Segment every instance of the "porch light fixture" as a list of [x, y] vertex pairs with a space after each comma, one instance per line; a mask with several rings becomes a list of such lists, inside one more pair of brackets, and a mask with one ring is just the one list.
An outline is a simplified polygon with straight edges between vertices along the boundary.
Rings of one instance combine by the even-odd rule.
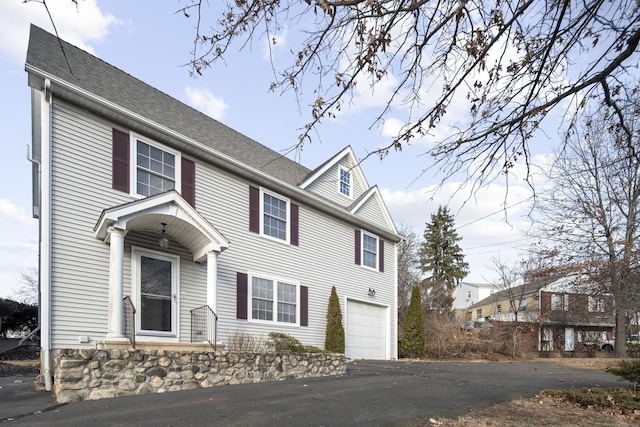
[[371, 288], [369, 288], [368, 291], [368, 295], [372, 297], [376, 296], [375, 295], [375, 289]]
[[166, 235], [166, 223], [161, 223], [162, 227], [162, 234], [159, 240], [159, 246], [164, 249], [168, 249], [170, 245], [170, 241], [168, 237]]

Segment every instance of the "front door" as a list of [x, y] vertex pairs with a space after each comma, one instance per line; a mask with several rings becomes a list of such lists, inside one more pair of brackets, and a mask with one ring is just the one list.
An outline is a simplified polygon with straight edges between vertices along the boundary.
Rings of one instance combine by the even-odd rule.
[[574, 329], [572, 328], [565, 328], [565, 351], [574, 351]]
[[177, 326], [178, 258], [151, 251], [139, 249], [134, 249], [134, 270], [137, 294], [136, 303], [138, 332], [144, 335], [171, 336], [177, 336]]

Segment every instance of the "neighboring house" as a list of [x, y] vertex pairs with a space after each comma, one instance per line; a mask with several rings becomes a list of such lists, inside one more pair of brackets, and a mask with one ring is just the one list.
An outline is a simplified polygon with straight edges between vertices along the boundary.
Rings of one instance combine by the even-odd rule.
[[237, 332], [265, 337], [273, 330], [292, 335], [305, 344], [324, 347], [327, 308], [332, 285], [338, 289], [346, 334], [346, 356], [353, 358], [392, 359], [397, 357], [397, 281], [396, 248], [400, 238], [377, 187], [368, 184], [350, 146], [311, 171], [178, 101], [122, 71], [32, 25], [26, 64], [32, 101], [34, 185], [34, 215], [40, 222], [41, 325], [43, 372], [50, 385], [55, 353], [68, 349], [144, 348], [185, 350], [223, 344]]
[[476, 322], [481, 322], [487, 320], [511, 321], [526, 322], [535, 320], [539, 315], [539, 289], [550, 282], [544, 282], [537, 281], [500, 290], [470, 306], [467, 310], [467, 319]]
[[545, 351], [560, 350], [573, 351], [584, 345], [597, 345], [612, 337], [615, 325], [613, 296], [609, 294], [602, 294], [593, 289], [578, 276], [568, 276], [551, 283], [540, 290], [540, 305], [541, 309], [540, 322], [541, 327], [540, 336], [540, 350]]
[[499, 290], [492, 284], [486, 284], [465, 282], [461, 282], [456, 288], [454, 294], [454, 309], [466, 309], [478, 302], [488, 297]]
[[523, 322], [536, 324], [538, 331], [538, 351], [562, 350], [575, 351], [579, 345], [590, 345], [600, 343], [611, 336], [615, 322], [613, 315], [613, 298], [609, 295], [603, 295], [594, 290], [577, 275], [532, 282], [499, 291], [470, 307], [467, 313], [467, 319], [476, 322], [490, 321], [494, 322]]

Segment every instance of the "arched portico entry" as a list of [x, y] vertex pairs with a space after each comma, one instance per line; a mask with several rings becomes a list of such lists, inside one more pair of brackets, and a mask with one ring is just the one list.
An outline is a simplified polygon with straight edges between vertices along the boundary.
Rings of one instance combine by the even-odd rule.
[[[214, 311], [217, 306], [217, 257], [229, 244], [228, 240], [197, 211], [174, 190], [109, 208], [103, 211], [94, 229], [95, 237], [110, 245], [108, 331], [107, 340], [118, 340], [124, 338], [123, 322], [124, 266], [125, 238], [128, 232], [144, 232], [151, 233], [159, 238], [164, 234], [187, 249], [192, 255], [194, 263], [207, 262], [207, 280], [206, 303]], [[154, 257], [155, 263], [147, 263], [150, 267], [171, 272], [170, 258]], [[162, 301], [163, 294], [159, 293], [148, 298], [154, 298], [159, 312], [163, 312]], [[173, 298], [169, 292], [168, 299]]]

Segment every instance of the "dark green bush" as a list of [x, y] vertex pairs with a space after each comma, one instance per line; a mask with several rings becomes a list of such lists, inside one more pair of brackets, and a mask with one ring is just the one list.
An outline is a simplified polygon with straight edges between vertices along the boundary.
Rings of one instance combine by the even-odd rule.
[[542, 393], [543, 396], [562, 400], [574, 403], [584, 408], [606, 408], [627, 411], [633, 411], [640, 410], [640, 400], [638, 396], [630, 390], [625, 388], [583, 388], [567, 390], [544, 390]]
[[414, 358], [419, 358], [424, 356], [425, 352], [425, 338], [420, 288], [417, 285], [413, 288], [410, 302], [404, 324], [403, 335], [401, 345], [401, 352], [405, 357]]
[[625, 380], [636, 383], [640, 381], [640, 361], [629, 361], [621, 360], [618, 365], [618, 367], [608, 367], [607, 371]]
[[342, 317], [339, 300], [335, 286], [333, 286], [329, 300], [327, 315], [327, 323], [325, 341], [325, 348], [328, 352], [339, 353], [345, 353], [345, 334], [342, 322]]
[[269, 335], [269, 344], [275, 352], [280, 353], [323, 353], [327, 351], [311, 345], [304, 345], [298, 340], [296, 338], [281, 332], [271, 332]]
[[272, 345], [275, 352], [282, 353], [300, 353], [304, 352], [304, 346], [296, 338], [281, 332], [271, 332], [269, 335], [269, 343]]

